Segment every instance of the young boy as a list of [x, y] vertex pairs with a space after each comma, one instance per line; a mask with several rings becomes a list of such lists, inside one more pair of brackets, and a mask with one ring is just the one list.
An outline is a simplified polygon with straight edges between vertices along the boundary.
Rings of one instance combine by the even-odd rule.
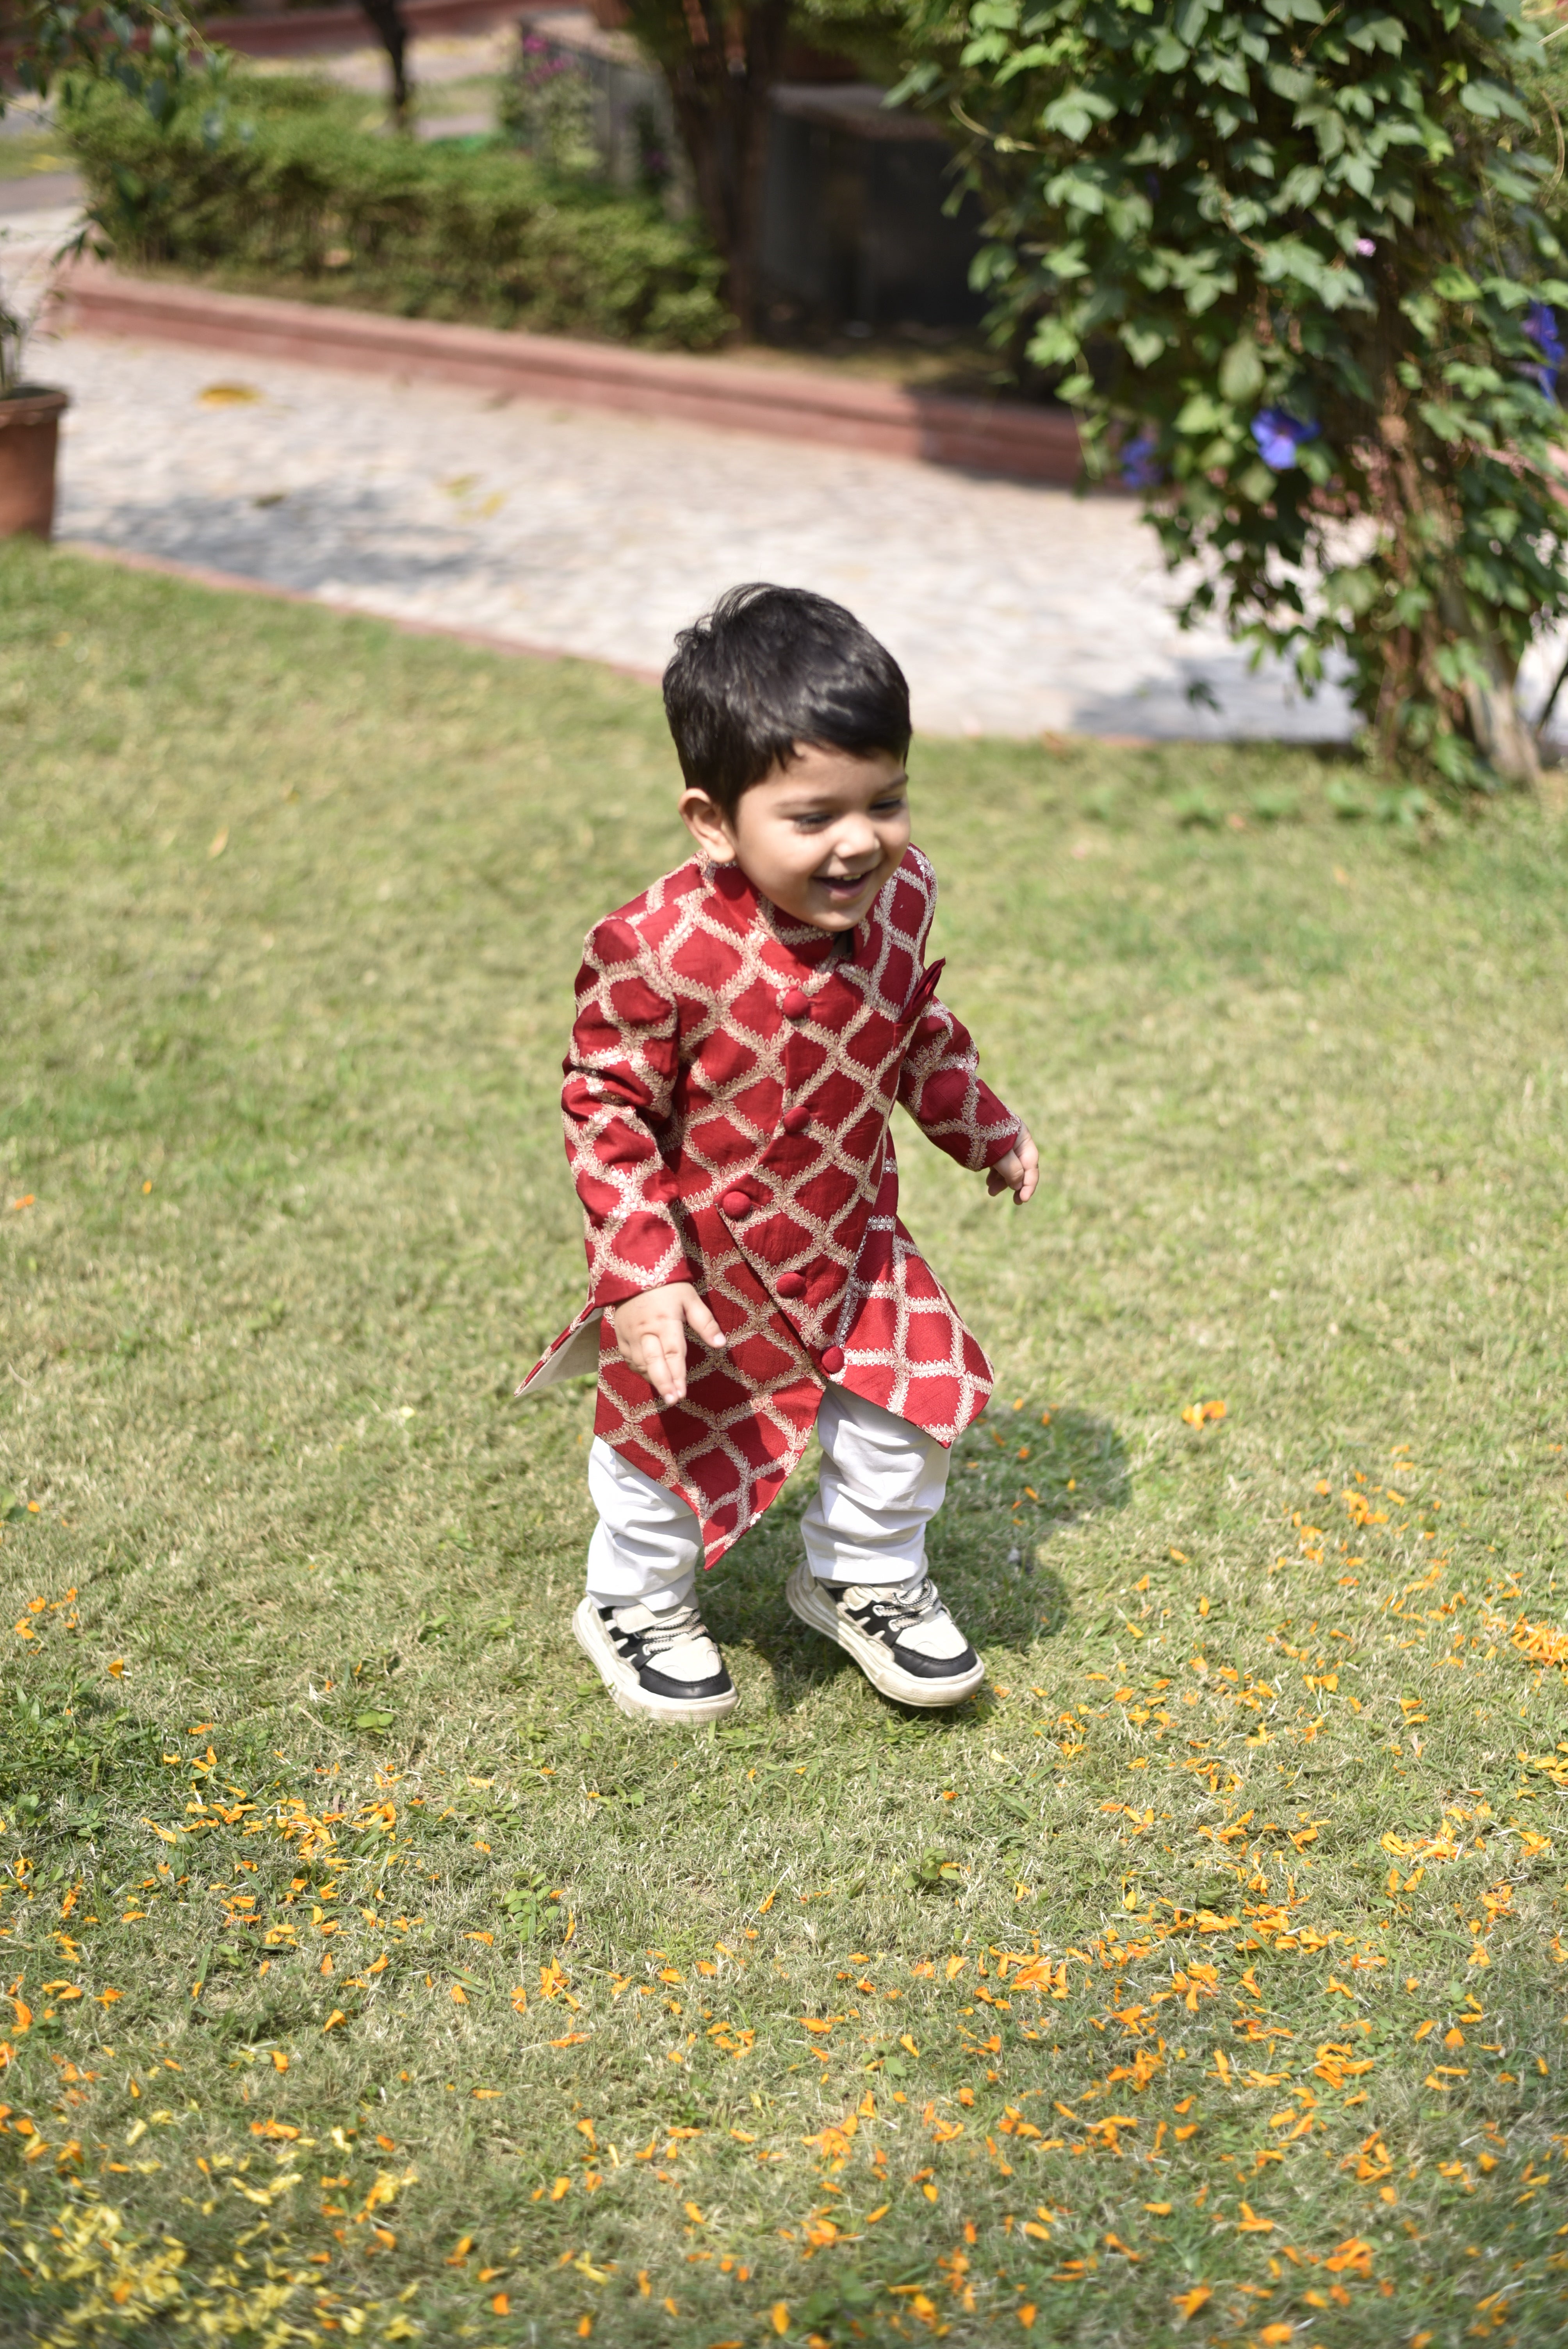
[[882, 1693], [913, 1706], [951, 1706], [979, 1687], [985, 1669], [925, 1573], [924, 1532], [944, 1497], [950, 1444], [985, 1407], [991, 1366], [900, 1223], [890, 1112], [901, 1102], [933, 1143], [1022, 1205], [1037, 1187], [1037, 1153], [1025, 1128], [979, 1081], [972, 1040], [934, 992], [943, 965], [923, 967], [936, 890], [931, 865], [910, 843], [908, 687], [894, 659], [843, 607], [805, 591], [755, 585], [734, 589], [678, 640], [663, 691], [686, 785], [678, 806], [698, 854], [594, 927], [586, 943], [563, 1097], [568, 1156], [586, 1218], [590, 1300], [518, 1391], [523, 1393], [597, 1366], [599, 1390], [588, 1485], [599, 1513], [573, 1631], [622, 1711], [666, 1722], [701, 1723], [731, 1711], [738, 1694], [695, 1597], [698, 1558], [711, 1567], [771, 1504], [817, 1429], [824, 1461], [786, 1597], [796, 1616], [844, 1648]]

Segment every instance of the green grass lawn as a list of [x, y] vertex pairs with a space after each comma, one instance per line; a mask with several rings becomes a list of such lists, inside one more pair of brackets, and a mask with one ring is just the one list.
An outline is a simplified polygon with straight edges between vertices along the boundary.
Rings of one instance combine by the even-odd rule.
[[1021, 1216], [902, 1128], [907, 1217], [1000, 1366], [995, 1405], [960, 1446], [934, 1565], [994, 1684], [952, 1718], [901, 1716], [784, 1609], [804, 1478], [706, 1586], [742, 1702], [717, 1733], [639, 1729], [613, 1712], [568, 1637], [587, 1531], [584, 1388], [517, 1405], [512, 1386], [580, 1299], [583, 1264], [555, 1109], [577, 949], [586, 926], [683, 854], [657, 695], [586, 666], [513, 661], [11, 545], [0, 554], [0, 941], [5, 1007], [0, 1221], [4, 1983], [1, 2332], [58, 2343], [799, 2344], [1542, 2344], [1568, 2336], [1568, 2138], [1564, 1305], [1568, 971], [1563, 824], [1522, 804], [1413, 830], [1346, 815], [1360, 779], [1301, 753], [930, 741], [915, 750], [916, 831], [946, 884], [937, 944], [993, 1079], [1041, 1139], [1043, 1190]]

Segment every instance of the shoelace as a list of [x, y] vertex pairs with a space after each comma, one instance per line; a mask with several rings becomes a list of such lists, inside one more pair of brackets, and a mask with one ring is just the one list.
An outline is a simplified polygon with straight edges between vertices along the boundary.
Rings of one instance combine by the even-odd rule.
[[872, 1612], [900, 1633], [929, 1619], [944, 1611], [937, 1588], [928, 1574], [917, 1584], [903, 1587], [887, 1597], [876, 1599], [872, 1604]]
[[640, 1641], [645, 1655], [654, 1658], [690, 1640], [705, 1640], [708, 1637], [696, 1604], [687, 1604], [675, 1609], [659, 1613], [647, 1629], [634, 1635]]

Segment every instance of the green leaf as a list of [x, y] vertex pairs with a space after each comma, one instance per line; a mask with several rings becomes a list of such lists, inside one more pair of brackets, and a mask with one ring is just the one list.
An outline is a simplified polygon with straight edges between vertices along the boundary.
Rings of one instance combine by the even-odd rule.
[[1480, 300], [1481, 288], [1463, 266], [1458, 263], [1445, 265], [1436, 271], [1431, 281], [1436, 293], [1444, 300], [1467, 303]]
[[1167, 346], [1167, 338], [1159, 328], [1143, 326], [1130, 323], [1122, 330], [1120, 338], [1134, 364], [1140, 368], [1151, 367], [1162, 355]]
[[1310, 98], [1317, 86], [1315, 76], [1310, 71], [1292, 64], [1275, 63], [1268, 67], [1265, 76], [1267, 85], [1274, 94], [1290, 102], [1298, 104]]
[[1185, 401], [1174, 419], [1174, 430], [1188, 436], [1210, 433], [1229, 424], [1232, 420], [1230, 409], [1206, 392], [1196, 392]]
[[1076, 144], [1083, 140], [1097, 122], [1109, 119], [1117, 111], [1114, 103], [1098, 93], [1073, 88], [1054, 99], [1043, 109], [1039, 119], [1043, 129]]
[[1455, 410], [1445, 404], [1431, 400], [1418, 402], [1418, 411], [1423, 419], [1439, 438], [1450, 444], [1462, 440], [1466, 435], [1466, 425]]
[[1239, 405], [1248, 401], [1261, 391], [1265, 380], [1264, 365], [1254, 340], [1245, 336], [1231, 346], [1222, 357], [1219, 373], [1220, 390], [1227, 401]]
[[1517, 96], [1494, 80], [1482, 78], [1469, 81], [1460, 92], [1460, 103], [1466, 110], [1484, 119], [1494, 119], [1504, 117], [1528, 126], [1530, 119], [1528, 111]]
[[394, 1716], [390, 1711], [376, 1709], [363, 1712], [354, 1716], [352, 1725], [356, 1730], [369, 1733], [382, 1733], [392, 1727]]

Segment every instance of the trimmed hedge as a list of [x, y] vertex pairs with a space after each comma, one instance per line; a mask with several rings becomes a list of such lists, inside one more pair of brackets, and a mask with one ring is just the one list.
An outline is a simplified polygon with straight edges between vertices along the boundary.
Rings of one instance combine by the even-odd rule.
[[699, 349], [720, 342], [732, 325], [719, 294], [721, 265], [689, 227], [669, 222], [655, 202], [576, 178], [554, 177], [500, 141], [423, 144], [366, 128], [365, 103], [316, 78], [231, 75], [161, 122], [110, 84], [79, 92], [60, 122], [88, 181], [90, 214], [113, 257], [130, 268], [172, 267], [216, 283], [420, 316], [582, 335], [623, 342]]

